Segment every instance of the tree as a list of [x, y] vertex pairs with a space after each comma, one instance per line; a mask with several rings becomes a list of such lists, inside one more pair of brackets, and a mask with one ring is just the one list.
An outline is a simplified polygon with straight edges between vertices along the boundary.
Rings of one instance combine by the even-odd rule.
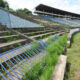
[[28, 14], [32, 14], [32, 12], [26, 8], [22, 9], [17, 9], [16, 12]]
[[11, 8], [9, 8], [10, 13], [11, 12], [15, 12], [16, 11]]
[[4, 1], [5, 7], [5, 8], [9, 10], [9, 6], [8, 2]]
[[3, 7], [4, 9], [5, 5], [3, 0], [2, 0], [0, 0], [0, 7]]
[[6, 1], [2, 0], [0, 0], [0, 7], [9, 9], [9, 5]]

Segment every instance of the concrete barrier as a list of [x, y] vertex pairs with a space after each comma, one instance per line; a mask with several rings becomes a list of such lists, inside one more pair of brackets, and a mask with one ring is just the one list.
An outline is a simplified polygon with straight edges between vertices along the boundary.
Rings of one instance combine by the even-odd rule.
[[71, 43], [71, 39], [73, 35], [74, 34], [78, 32], [80, 32], [80, 28], [75, 28], [77, 29], [71, 29], [68, 35], [68, 39], [67, 43], [70, 47]]
[[67, 57], [63, 55], [61, 55], [57, 64], [53, 73], [51, 80], [63, 80], [64, 79], [64, 75], [66, 66]]

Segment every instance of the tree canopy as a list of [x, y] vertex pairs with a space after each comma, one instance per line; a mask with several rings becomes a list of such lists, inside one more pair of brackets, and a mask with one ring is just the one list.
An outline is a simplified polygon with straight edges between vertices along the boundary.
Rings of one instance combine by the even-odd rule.
[[0, 7], [9, 9], [9, 5], [6, 1], [2, 0], [0, 0]]
[[22, 9], [17, 9], [16, 12], [18, 12], [28, 14], [32, 14], [32, 12], [26, 8]]

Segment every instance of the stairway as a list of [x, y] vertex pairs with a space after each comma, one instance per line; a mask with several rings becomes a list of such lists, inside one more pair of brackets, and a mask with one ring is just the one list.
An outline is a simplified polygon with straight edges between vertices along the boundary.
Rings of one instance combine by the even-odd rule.
[[13, 49], [22, 45], [26, 44], [28, 42], [26, 38], [25, 38], [21, 35], [12, 31], [4, 26], [0, 25], [0, 53], [7, 51], [11, 49]]
[[19, 31], [26, 36], [31, 37], [29, 38], [34, 39], [38, 40], [52, 35], [59, 33], [59, 34], [62, 33], [60, 34], [64, 33], [63, 34], [68, 32], [69, 31], [61, 28], [45, 27], [43, 28], [39, 28], [35, 29], [37, 28], [32, 29], [34, 28], [28, 29], [17, 29], [15, 30]]

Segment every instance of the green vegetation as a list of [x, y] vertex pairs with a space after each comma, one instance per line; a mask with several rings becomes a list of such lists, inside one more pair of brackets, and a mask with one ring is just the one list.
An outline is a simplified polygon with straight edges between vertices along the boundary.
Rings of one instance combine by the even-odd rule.
[[[39, 45], [40, 44], [36, 41], [35, 41], [31, 43], [33, 44], [32, 45], [31, 48], [25, 51], [23, 49], [23, 53], [25, 53], [29, 55], [32, 57], [34, 53], [34, 51], [33, 53], [34, 49], [37, 49]], [[29, 51], [29, 54], [28, 53]]]
[[47, 54], [46, 52], [46, 56], [45, 56], [40, 60], [42, 61], [40, 61], [36, 64], [28, 71], [27, 71], [25, 75], [22, 79], [23, 80], [50, 80], [52, 73], [58, 60], [59, 55], [64, 53], [65, 47], [67, 47], [67, 34], [61, 37], [60, 38], [60, 39], [55, 42], [52, 43], [46, 50]]
[[34, 43], [33, 41], [32, 44], [31, 48], [36, 48], [40, 45], [39, 44], [35, 39]]
[[9, 31], [8, 30], [7, 35], [11, 35], [12, 33], [13, 32]]
[[16, 11], [11, 8], [9, 8], [9, 12], [14, 12]]
[[38, 24], [41, 26], [43, 26], [43, 23]]
[[7, 37], [6, 39], [5, 37], [5, 42], [9, 42], [17, 40], [17, 38], [11, 38]]
[[20, 39], [21, 35], [19, 34], [17, 34], [17, 39]]
[[[46, 41], [49, 45], [50, 44], [54, 41], [56, 41], [54, 40], [56, 39], [51, 36], [47, 38], [49, 39]], [[58, 39], [59, 36], [58, 35], [54, 36]]]
[[30, 15], [26, 17], [31, 18], [33, 17]]
[[5, 7], [9, 9], [9, 5], [6, 1], [2, 0], [0, 0], [0, 7], [5, 8]]
[[[18, 33], [16, 37], [7, 37], [3, 40], [6, 42], [9, 42], [14, 41], [20, 39], [21, 35], [20, 37], [20, 33], [19, 35]], [[11, 33], [11, 31], [8, 31], [8, 35], [12, 34]]]
[[22, 46], [21, 43], [17, 43], [18, 48], [19, 47]]
[[67, 53], [68, 59], [68, 72], [66, 72], [65, 76], [65, 80], [80, 80], [80, 33], [75, 34], [72, 38], [72, 43], [71, 48], [67, 51], [66, 55]]
[[36, 40], [43, 39], [49, 37], [51, 35], [43, 35], [45, 36], [41, 36], [37, 38], [36, 39]]
[[18, 9], [15, 11], [19, 13], [23, 13], [27, 14], [32, 15], [32, 12], [26, 8], [22, 9]]
[[32, 36], [36, 33], [32, 32], [31, 31], [30, 36]]

